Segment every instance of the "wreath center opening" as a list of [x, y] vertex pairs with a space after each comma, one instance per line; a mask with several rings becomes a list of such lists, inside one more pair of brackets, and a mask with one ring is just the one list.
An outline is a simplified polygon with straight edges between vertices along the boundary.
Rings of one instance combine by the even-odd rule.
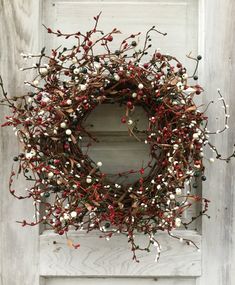
[[117, 103], [104, 103], [97, 106], [88, 116], [84, 121], [83, 126], [87, 133], [81, 142], [81, 147], [84, 154], [89, 156], [94, 162], [102, 164], [100, 171], [106, 175], [110, 182], [117, 183], [128, 184], [137, 181], [140, 177], [148, 175], [150, 168], [148, 166], [150, 159], [150, 152], [149, 145], [145, 143], [146, 135], [144, 132], [148, 125], [148, 119], [145, 110], [140, 106], [135, 106], [134, 110], [126, 118], [126, 104], [121, 105]]

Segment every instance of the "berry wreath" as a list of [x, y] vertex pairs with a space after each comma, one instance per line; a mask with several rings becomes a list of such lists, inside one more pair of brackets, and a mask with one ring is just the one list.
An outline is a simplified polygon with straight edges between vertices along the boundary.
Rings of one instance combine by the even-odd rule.
[[[115, 34], [120, 33], [116, 28], [106, 34], [96, 28], [100, 15], [97, 15], [93, 29], [85, 34], [80, 33], [67, 34], [47, 28], [48, 33], [67, 39], [74, 38], [77, 43], [71, 48], [60, 48], [53, 50], [50, 55], [45, 55], [45, 47], [39, 55], [23, 54], [24, 58], [39, 58], [34, 66], [22, 70], [35, 69], [38, 74], [32, 81], [24, 83], [32, 87], [33, 91], [21, 96], [8, 97], [1, 79], [0, 84], [4, 98], [1, 102], [11, 108], [12, 113], [2, 126], [12, 126], [23, 146], [23, 151], [13, 159], [19, 163], [18, 171], [12, 170], [10, 178], [10, 192], [19, 199], [29, 198], [33, 200], [35, 207], [35, 221], [31, 222], [22, 221], [22, 226], [44, 223], [50, 226], [57, 233], [62, 235], [70, 229], [100, 230], [105, 238], [117, 233], [127, 234], [133, 253], [133, 259], [137, 261], [136, 249], [149, 251], [152, 244], [157, 247], [157, 260], [160, 255], [160, 246], [157, 240], [157, 231], [165, 231], [174, 237], [197, 246], [194, 242], [172, 235], [171, 230], [182, 225], [185, 227], [199, 216], [206, 214], [209, 200], [191, 193], [191, 181], [195, 176], [205, 180], [203, 158], [203, 149], [206, 144], [215, 151], [218, 159], [223, 159], [216, 149], [209, 141], [209, 133], [206, 128], [208, 120], [204, 111], [200, 111], [194, 102], [194, 96], [200, 95], [203, 90], [198, 84], [189, 86], [190, 77], [197, 81], [197, 69], [201, 56], [195, 58], [188, 56], [197, 63], [193, 76], [188, 76], [186, 70], [175, 57], [155, 51], [149, 61], [142, 63], [150, 47], [150, 32], [156, 32], [162, 34], [153, 27], [146, 33], [143, 49], [137, 50], [135, 38], [140, 34], [131, 35], [122, 41], [118, 50], [112, 51], [109, 46]], [[142, 143], [149, 145], [149, 162], [142, 168], [117, 174], [120, 178], [135, 172], [139, 174], [137, 181], [131, 184], [116, 183], [109, 179], [109, 175], [101, 171], [102, 162], [94, 162], [82, 149], [80, 141], [84, 137], [88, 137], [91, 141], [96, 139], [84, 126], [84, 120], [99, 104], [117, 103], [125, 107], [125, 111], [119, 122], [126, 125], [129, 133]], [[19, 196], [13, 188], [14, 177], [20, 172], [32, 183], [26, 196]], [[141, 106], [145, 111], [148, 118], [148, 127], [144, 130], [138, 130], [137, 125], [132, 116], [136, 106]], [[202, 211], [187, 222], [181, 222], [182, 213], [194, 203], [202, 203]], [[135, 242], [134, 232], [141, 232], [148, 236], [146, 247], [142, 248]], [[214, 133], [218, 133], [227, 129], [228, 116], [226, 105], [223, 98], [219, 92], [225, 111], [225, 128]], [[98, 46], [105, 48], [105, 53], [95, 55], [94, 50]], [[189, 191], [185, 194], [184, 187], [189, 184]], [[45, 211], [40, 213], [40, 207], [43, 203]], [[228, 161], [234, 154], [224, 160]]]

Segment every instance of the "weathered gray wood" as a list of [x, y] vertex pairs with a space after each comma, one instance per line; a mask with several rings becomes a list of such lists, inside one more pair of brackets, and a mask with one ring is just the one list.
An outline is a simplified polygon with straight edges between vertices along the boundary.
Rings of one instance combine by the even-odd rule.
[[[99, 27], [108, 33], [114, 27], [118, 28], [123, 33], [116, 36], [112, 46], [119, 44], [122, 39], [131, 34], [141, 32], [140, 44], [143, 44], [145, 32], [154, 24], [160, 31], [168, 33], [167, 37], [153, 34], [152, 39], [153, 50], [159, 48], [165, 53], [174, 54], [188, 67], [190, 74], [194, 67], [194, 63], [185, 57], [191, 50], [195, 55], [197, 52], [197, 45], [198, 39], [197, 35], [198, 23], [197, 18], [198, 7], [198, 0], [152, 0], [148, 1], [138, 0], [124, 1], [126, 0], [116, 1], [103, 1], [99, 0], [95, 1], [77, 0], [68, 1], [58, 0], [48, 0], [43, 3], [43, 22], [53, 29], [60, 29], [67, 32], [80, 30], [84, 32], [93, 26], [93, 16], [102, 11], [102, 16], [100, 20]], [[47, 44], [48, 48], [58, 46], [63, 43], [62, 39], [45, 35], [44, 40]], [[72, 45], [73, 41], [67, 40], [68, 45]]]
[[[100, 232], [92, 232], [88, 234], [84, 232], [70, 232], [68, 236], [75, 243], [80, 243], [81, 247], [76, 250], [72, 248], [68, 247], [66, 238], [49, 231], [40, 236], [40, 274], [44, 276], [101, 276], [106, 277], [117, 276], [138, 276], [142, 277], [171, 276], [199, 276], [201, 273], [201, 253], [196, 250], [193, 246], [188, 246], [182, 243], [178, 240], [170, 237], [165, 233], [159, 233], [157, 236], [162, 248], [162, 254], [158, 263], [154, 262], [156, 255], [156, 251], [153, 247], [151, 253], [141, 252], [138, 255], [141, 263], [136, 263], [131, 260], [132, 256], [126, 237], [121, 235], [117, 235], [113, 237], [108, 241], [103, 238], [99, 238]], [[200, 247], [201, 240], [201, 236], [192, 231], [176, 231], [177, 235], [191, 239]], [[140, 245], [146, 244], [146, 237], [142, 235], [135, 235]]]
[[45, 285], [62, 285], [66, 284], [73, 285], [81, 284], [88, 285], [86, 284], [93, 285], [127, 285], [125, 284], [132, 285], [155, 285], [153, 284], [160, 285], [195, 285], [195, 279], [193, 278], [130, 278], [78, 278], [49, 278], [45, 280]]
[[[141, 176], [139, 171], [142, 167], [146, 167], [151, 159], [150, 154], [150, 149], [149, 145], [145, 144], [146, 135], [135, 134], [141, 140], [139, 141], [134, 136], [130, 136], [128, 130], [128, 125], [121, 123], [121, 118], [125, 115], [126, 109], [125, 105], [120, 107], [118, 104], [107, 104], [99, 106], [91, 113], [83, 124], [83, 126], [97, 138], [99, 142], [94, 142], [93, 140], [89, 140], [84, 137], [80, 144], [84, 147], [84, 152], [88, 151], [88, 155], [96, 162], [101, 161], [103, 164], [100, 170], [111, 175], [127, 171], [131, 169], [137, 171], [137, 174], [132, 174], [124, 181], [129, 183], [138, 180]], [[148, 119], [143, 108], [137, 106], [134, 111], [131, 113], [129, 118], [133, 120], [139, 130], [146, 130], [148, 127]], [[88, 150], [86, 146], [89, 141], [92, 144]], [[109, 177], [114, 181], [119, 177]], [[122, 178], [115, 182], [122, 182], [124, 178]], [[146, 172], [150, 171], [150, 167]]]
[[[235, 199], [234, 191], [235, 187], [234, 173], [235, 160], [229, 164], [217, 162], [212, 165], [205, 164], [209, 167], [206, 173], [208, 180], [203, 186], [203, 195], [211, 201], [209, 212], [211, 219], [204, 218], [202, 226], [202, 264], [203, 272], [202, 277], [198, 279], [198, 285], [212, 284], [221, 285], [230, 285], [235, 284], [235, 221], [234, 209]], [[219, 1], [221, 0], [210, 0], [201, 2], [200, 18], [203, 23], [201, 30], [201, 38], [204, 38], [204, 43], [201, 44], [203, 60], [201, 83], [204, 87], [206, 91], [204, 102], [218, 99], [217, 88], [220, 88], [222, 93], [230, 107], [230, 130], [221, 136], [211, 137], [218, 148], [225, 155], [231, 153], [235, 138], [234, 122], [235, 120], [235, 98], [234, 94], [235, 86], [235, 54], [234, 50], [235, 36], [235, 2], [232, 0]], [[208, 114], [211, 118], [211, 122], [210, 129], [217, 129], [223, 126], [224, 119], [221, 106], [222, 105], [218, 104], [209, 110]], [[210, 150], [207, 154], [208, 157], [215, 156]]]
[[[92, 111], [83, 124], [83, 125], [87, 130], [92, 131], [98, 132], [107, 131], [105, 132], [120, 131], [127, 132], [128, 129], [126, 124], [121, 123], [121, 119], [126, 113], [126, 105], [119, 106], [118, 104], [103, 104], [98, 106]], [[134, 122], [136, 121], [137, 126], [139, 130], [147, 129], [148, 125], [148, 119], [147, 114], [142, 107], [136, 106], [132, 112], [129, 112], [129, 118]]]
[[[1, 128], [0, 131], [1, 140], [0, 147], [0, 159], [1, 163], [0, 170], [1, 191], [0, 200], [0, 232], [1, 272], [0, 285], [17, 285], [21, 284], [30, 285], [39, 285], [38, 262], [39, 253], [38, 248], [38, 228], [23, 228], [14, 221], [26, 218], [32, 219], [33, 207], [31, 201], [24, 202], [20, 202], [12, 197], [8, 191], [8, 180], [11, 169], [12, 161], [12, 157], [18, 153], [18, 148], [14, 134], [11, 129]], [[39, 13], [39, 0], [14, 0], [10, 1], [2, 0], [0, 2], [0, 73], [3, 77], [5, 83], [5, 87], [9, 92], [10, 95], [21, 95], [25, 90], [23, 82], [30, 74], [20, 72], [19, 69], [22, 65], [23, 61], [20, 56], [20, 52], [31, 52], [38, 51], [38, 26], [40, 14]], [[0, 121], [2, 122], [5, 114], [9, 111], [1, 108], [1, 117]], [[20, 180], [18, 186], [24, 191], [24, 185]]]

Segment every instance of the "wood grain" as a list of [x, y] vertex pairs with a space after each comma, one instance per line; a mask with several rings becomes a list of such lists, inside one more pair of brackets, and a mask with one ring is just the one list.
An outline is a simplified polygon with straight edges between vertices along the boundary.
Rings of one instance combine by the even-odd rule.
[[[235, 54], [234, 50], [235, 46], [235, 2], [232, 0], [219, 1], [221, 0], [210, 0], [206, 1], [201, 1], [200, 17], [201, 27], [201, 38], [204, 39], [201, 44], [203, 60], [202, 65], [201, 83], [205, 88], [204, 103], [218, 99], [217, 88], [220, 88], [222, 93], [230, 107], [229, 112], [231, 116], [229, 122], [230, 127], [229, 131], [220, 136], [210, 137], [219, 149], [225, 156], [232, 152], [232, 147], [235, 141], [235, 131], [234, 127], [235, 117], [235, 98], [234, 94], [235, 86]], [[206, 161], [207, 172], [206, 170], [207, 181], [203, 186], [203, 195], [211, 201], [209, 209], [209, 213], [211, 219], [204, 218], [202, 226], [202, 273], [202, 277], [197, 280], [197, 285], [213, 284], [220, 285], [231, 285], [235, 284], [235, 209], [235, 194], [234, 196], [235, 183], [234, 176], [235, 162], [234, 160], [229, 164], [217, 162], [210, 166]], [[208, 115], [211, 119], [210, 130], [222, 128], [224, 121], [223, 113], [220, 103], [209, 109]], [[212, 152], [208, 150], [207, 157], [215, 157]]]
[[[166, 38], [160, 35], [153, 34], [152, 41], [153, 51], [159, 47], [163, 52], [176, 55], [188, 68], [188, 72], [191, 73], [194, 67], [194, 63], [186, 58], [186, 54], [192, 51], [195, 55], [197, 52], [198, 37], [197, 32], [198, 26], [197, 7], [197, 0], [160, 0], [142, 1], [138, 0], [124, 1], [98, 1], [74, 0], [70, 1], [54, 0], [48, 0], [43, 3], [44, 7], [43, 12], [43, 22], [53, 29], [60, 29], [66, 32], [76, 31], [81, 30], [82, 32], [86, 31], [94, 25], [93, 16], [102, 11], [102, 16], [100, 20], [99, 26], [104, 32], [108, 32], [115, 27], [119, 29], [122, 33], [116, 36], [113, 42], [114, 47], [121, 42], [121, 40], [133, 33], [137, 33], [141, 31], [142, 35], [139, 42], [142, 46], [144, 39], [144, 35], [149, 28], [154, 25], [161, 31], [169, 33]], [[45, 36], [43, 41], [47, 43], [48, 48], [58, 46], [64, 42], [60, 38]], [[72, 45], [73, 41], [68, 40], [66, 44]], [[97, 52], [101, 50], [97, 49]]]
[[110, 285], [108, 284], [117, 285], [127, 285], [125, 284], [132, 285], [195, 285], [195, 279], [193, 278], [130, 278], [77, 278], [65, 278], [61, 277], [63, 278], [46, 278], [45, 281], [45, 285], [62, 285], [66, 284], [73, 285], [77, 285], [81, 284], [88, 285], [86, 284], [93, 285]]
[[[156, 252], [153, 247], [151, 253], [140, 252], [138, 256], [140, 260], [140, 264], [131, 260], [132, 256], [126, 237], [119, 235], [112, 237], [109, 241], [99, 238], [100, 233], [92, 232], [88, 234], [84, 232], [69, 232], [69, 238], [75, 243], [80, 243], [81, 247], [76, 250], [68, 247], [66, 239], [49, 231], [40, 236], [40, 274], [44, 276], [95, 276], [99, 277], [124, 276], [134, 277], [137, 276], [141, 277], [170, 276], [199, 276], [201, 273], [201, 253], [197, 251], [194, 247], [183, 244], [164, 233], [158, 233], [158, 239], [162, 247], [162, 253], [159, 263], [154, 263]], [[175, 233], [193, 240], [200, 248], [201, 236], [192, 231], [179, 231]], [[140, 245], [146, 244], [145, 236], [141, 235], [135, 235]]]
[[[38, 228], [23, 228], [14, 221], [26, 218], [32, 219], [32, 212], [33, 210], [31, 202], [20, 202], [12, 197], [8, 191], [8, 180], [12, 164], [12, 157], [18, 153], [18, 146], [14, 134], [11, 129], [4, 128], [0, 128], [0, 162], [1, 160], [0, 169], [1, 193], [0, 198], [0, 228], [1, 232], [0, 237], [1, 267], [1, 274], [0, 285], [16, 285], [20, 284], [31, 285], [39, 285], [38, 262], [39, 253], [38, 248]], [[0, 72], [5, 83], [5, 87], [11, 96], [16, 95], [21, 95], [25, 91], [23, 82], [31, 74], [19, 72], [19, 69], [24, 62], [20, 58], [20, 52], [33, 52], [38, 51], [38, 40], [39, 4], [39, 0], [14, 0], [10, 1], [4, 0], [0, 0]], [[0, 118], [1, 124], [4, 117], [9, 111], [1, 107]], [[18, 187], [20, 191], [24, 191], [25, 184], [19, 180]]]

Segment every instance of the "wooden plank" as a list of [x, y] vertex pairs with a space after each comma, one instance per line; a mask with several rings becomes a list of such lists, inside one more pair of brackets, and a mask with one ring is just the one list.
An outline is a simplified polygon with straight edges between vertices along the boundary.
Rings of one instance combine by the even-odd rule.
[[[53, 29], [60, 29], [65, 32], [78, 31], [76, 30], [87, 31], [93, 24], [93, 16], [102, 11], [102, 16], [98, 27], [106, 32], [108, 32], [115, 27], [121, 30], [122, 34], [115, 36], [116, 40], [113, 41], [113, 46], [119, 44], [122, 39], [133, 33], [142, 32], [142, 39], [139, 40], [142, 45], [145, 33], [150, 27], [154, 25], [160, 30], [168, 33], [167, 37], [153, 34], [152, 41], [153, 51], [159, 47], [163, 53], [167, 53], [177, 55], [180, 60], [188, 67], [188, 72], [191, 73], [194, 68], [194, 62], [186, 58], [186, 54], [191, 51], [197, 55], [197, 40], [198, 42], [197, 31], [198, 26], [197, 23], [197, 11], [198, 0], [173, 0], [161, 1], [157, 0], [151, 1], [137, 1], [133, 0], [129, 1], [103, 1], [99, 0], [95, 1], [76, 1], [48, 0], [44, 2], [44, 13], [43, 20], [45, 24]], [[45, 35], [44, 41], [47, 43], [48, 48], [58, 46], [64, 43], [62, 39]], [[72, 45], [73, 41], [68, 40], [67, 45]]]
[[[211, 136], [212, 141], [225, 156], [232, 152], [232, 147], [235, 140], [235, 130], [233, 126], [235, 119], [235, 98], [234, 94], [235, 86], [235, 55], [234, 51], [235, 33], [235, 2], [232, 0], [218, 1], [220, 0], [210, 0], [208, 1], [200, 1], [201, 34], [205, 42], [201, 44], [203, 60], [201, 83], [205, 88], [204, 103], [218, 99], [217, 88], [220, 88], [223, 95], [230, 106], [229, 110], [230, 116], [229, 122], [230, 130], [222, 135], [215, 137]], [[212, 166], [206, 163], [207, 171], [206, 170], [207, 181], [203, 186], [203, 195], [211, 201], [209, 209], [210, 220], [204, 217], [202, 227], [203, 242], [202, 247], [202, 262], [203, 272], [202, 277], [197, 280], [197, 285], [217, 284], [222, 285], [235, 285], [235, 215], [234, 211], [235, 197], [234, 193], [235, 185], [234, 173], [235, 165], [234, 159], [230, 164], [215, 162]], [[220, 104], [215, 104], [207, 113], [211, 120], [210, 130], [222, 128], [224, 122], [224, 118], [222, 109]], [[207, 151], [207, 157], [215, 156], [212, 151]]]
[[117, 285], [151, 285], [155, 284], [160, 285], [195, 285], [195, 279], [193, 278], [130, 278], [77, 278], [71, 278], [73, 279], [65, 278], [46, 278], [45, 283], [45, 285], [62, 285], [66, 284], [73, 285], [80, 285], [78, 284], [87, 285], [110, 285], [108, 284]]
[[[171, 237], [164, 233], [158, 233], [158, 239], [162, 247], [162, 254], [159, 262], [155, 264], [156, 249], [153, 248], [150, 253], [141, 252], [137, 254], [141, 263], [137, 263], [131, 260], [132, 256], [127, 240], [126, 236], [117, 235], [113, 237], [108, 241], [104, 239], [99, 238], [100, 233], [94, 232], [87, 234], [83, 232], [70, 232], [68, 236], [75, 242], [79, 242], [82, 246], [76, 250], [68, 247], [66, 239], [50, 231], [45, 231], [40, 237], [40, 274], [43, 276], [67, 276], [80, 277], [85, 276], [110, 277], [114, 276], [145, 277], [168, 276], [199, 276], [201, 273], [201, 253], [191, 246], [188, 246]], [[177, 231], [176, 234], [191, 239], [200, 247], [201, 240], [201, 236], [192, 231]], [[135, 235], [139, 243], [143, 245], [146, 241], [144, 235]]]
[[[0, 170], [1, 191], [0, 200], [0, 229], [1, 233], [0, 237], [0, 241], [1, 263], [0, 261], [1, 275], [0, 284], [5, 285], [16, 285], [20, 284], [31, 285], [39, 285], [38, 262], [38, 231], [37, 227], [24, 229], [14, 221], [26, 218], [32, 219], [33, 207], [31, 202], [20, 202], [12, 197], [8, 191], [8, 180], [12, 164], [12, 157], [18, 153], [18, 148], [15, 136], [11, 129], [4, 128], [0, 128], [0, 159], [1, 163]], [[24, 87], [24, 81], [30, 77], [30, 73], [23, 73], [18, 70], [25, 62], [21, 59], [20, 52], [38, 52], [38, 44], [39, 0], [12, 0], [14, 1], [0, 0], [0, 72], [5, 83], [5, 87], [11, 96], [23, 94], [26, 90]], [[10, 112], [1, 106], [0, 121], [3, 122], [4, 116]], [[19, 179], [18, 186], [24, 191], [25, 183]]]
[[[126, 113], [126, 105], [119, 106], [118, 104], [103, 104], [96, 107], [82, 124], [87, 130], [94, 132], [100, 132], [104, 131], [109, 132], [121, 131], [126, 132], [128, 131], [127, 124], [122, 124], [121, 119]], [[146, 130], [148, 127], [149, 119], [147, 116], [147, 114], [141, 106], [136, 106], [132, 112], [129, 112], [129, 116], [128, 118], [132, 120], [134, 125], [140, 130]]]

